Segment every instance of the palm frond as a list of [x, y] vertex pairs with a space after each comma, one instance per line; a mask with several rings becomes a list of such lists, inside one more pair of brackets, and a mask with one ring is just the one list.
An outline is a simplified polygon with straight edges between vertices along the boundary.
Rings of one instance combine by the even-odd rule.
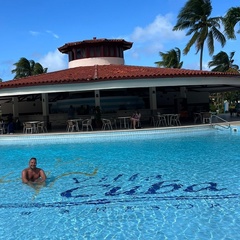
[[211, 0], [188, 0], [184, 6], [180, 11], [177, 18], [177, 22], [173, 29], [174, 31], [179, 30], [183, 30], [187, 29], [186, 36], [192, 36], [183, 51], [183, 54], [186, 55], [194, 44], [196, 48], [196, 55], [200, 51], [201, 56], [200, 57], [200, 70], [202, 65], [202, 59], [203, 49], [205, 41], [207, 41], [208, 51], [211, 56], [214, 52], [214, 39], [220, 42], [222, 48], [226, 42], [225, 36], [217, 29], [220, 29], [223, 18], [221, 17], [210, 17], [212, 10]]
[[[240, 7], [231, 7], [227, 12], [224, 18], [224, 24], [225, 32], [228, 38], [232, 39], [236, 39], [236, 35], [235, 34], [234, 29], [237, 23], [240, 22]], [[237, 32], [238, 33], [240, 32], [240, 28]]]

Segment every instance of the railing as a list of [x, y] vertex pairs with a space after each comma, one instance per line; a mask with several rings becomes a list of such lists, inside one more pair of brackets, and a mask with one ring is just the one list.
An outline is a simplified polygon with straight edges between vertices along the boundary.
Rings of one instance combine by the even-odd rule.
[[[217, 126], [227, 129], [231, 128], [230, 127], [230, 123], [224, 119], [216, 115], [212, 115], [211, 118], [211, 125], [213, 125]], [[221, 123], [217, 122], [213, 122], [213, 120], [215, 117], [218, 122], [219, 120], [222, 121]]]

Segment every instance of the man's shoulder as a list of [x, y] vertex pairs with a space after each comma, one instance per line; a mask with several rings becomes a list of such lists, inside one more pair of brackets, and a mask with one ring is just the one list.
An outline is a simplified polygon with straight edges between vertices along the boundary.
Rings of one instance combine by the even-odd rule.
[[26, 172], [30, 169], [28, 168], [26, 168], [22, 170], [22, 172]]

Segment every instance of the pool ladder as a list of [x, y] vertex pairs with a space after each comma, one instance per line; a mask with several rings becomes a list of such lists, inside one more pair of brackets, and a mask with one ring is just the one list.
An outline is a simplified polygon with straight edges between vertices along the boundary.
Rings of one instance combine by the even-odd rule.
[[[212, 115], [211, 118], [211, 124], [213, 127], [217, 126], [225, 129], [229, 129], [231, 127], [229, 122], [222, 118], [216, 115]], [[216, 119], [214, 123], [213, 122], [214, 117]], [[219, 120], [221, 121], [223, 122], [219, 122]]]

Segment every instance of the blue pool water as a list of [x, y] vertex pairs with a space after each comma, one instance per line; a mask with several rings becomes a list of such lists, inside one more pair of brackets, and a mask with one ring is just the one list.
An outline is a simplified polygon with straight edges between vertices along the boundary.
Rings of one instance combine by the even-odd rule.
[[[0, 180], [0, 239], [133, 239], [211, 239], [215, 240], [226, 239], [232, 240], [239, 239], [240, 219], [240, 157], [239, 153], [240, 139], [239, 131], [234, 132], [229, 130], [223, 131], [205, 128], [186, 128], [182, 130], [161, 130], [129, 132], [105, 133], [96, 133], [44, 136], [39, 135], [27, 136], [8, 136], [0, 138], [1, 159], [0, 164], [1, 173]], [[20, 177], [22, 169], [28, 166], [28, 161], [33, 156], [38, 159], [38, 166], [44, 169], [48, 176], [46, 187], [35, 189], [21, 183]]]

